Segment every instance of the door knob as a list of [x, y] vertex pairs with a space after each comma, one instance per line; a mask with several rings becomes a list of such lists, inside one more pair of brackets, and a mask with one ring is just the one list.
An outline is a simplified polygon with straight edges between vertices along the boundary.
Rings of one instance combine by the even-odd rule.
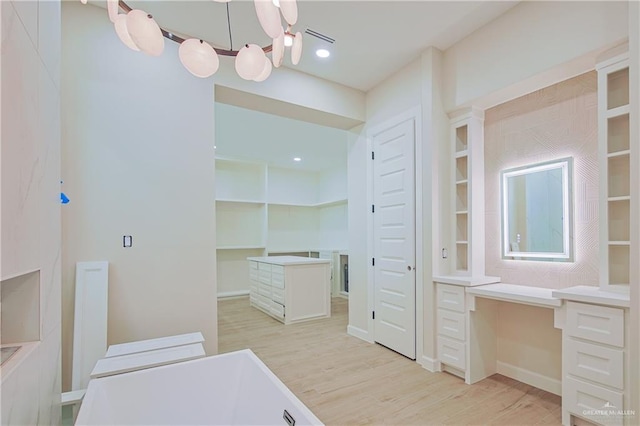
[[408, 265], [407, 268], [408, 271], [410, 271], [414, 268], [410, 265]]

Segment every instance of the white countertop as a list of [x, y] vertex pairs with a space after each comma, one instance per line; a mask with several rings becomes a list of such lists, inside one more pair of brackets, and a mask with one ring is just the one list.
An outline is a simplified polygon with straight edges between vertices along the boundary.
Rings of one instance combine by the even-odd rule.
[[560, 307], [563, 301], [553, 296], [554, 289], [501, 283], [491, 284], [476, 287], [468, 288], [466, 292], [477, 296], [506, 301], [546, 307]]
[[433, 279], [434, 282], [463, 286], [465, 287], [478, 286], [500, 282], [500, 277], [486, 276], [478, 276], [474, 277], [470, 276], [457, 276], [454, 275], [450, 276], [434, 276]]
[[288, 265], [316, 264], [328, 264], [331, 262], [330, 259], [325, 259], [313, 258], [294, 256], [269, 256], [267, 257], [248, 257], [247, 260], [252, 261], [285, 266]]
[[591, 303], [630, 308], [630, 298], [629, 294], [615, 292], [602, 290], [598, 287], [592, 286], [576, 286], [567, 288], [555, 290], [552, 293], [555, 298], [573, 301]]

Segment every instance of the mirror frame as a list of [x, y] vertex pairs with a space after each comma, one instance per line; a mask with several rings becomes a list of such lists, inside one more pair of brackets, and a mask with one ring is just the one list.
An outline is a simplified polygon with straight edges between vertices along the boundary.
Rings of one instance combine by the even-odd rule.
[[[530, 260], [564, 262], [573, 262], [573, 193], [572, 188], [573, 160], [572, 156], [560, 159], [513, 168], [501, 171], [500, 181], [501, 201], [501, 232], [502, 258], [509, 260]], [[509, 239], [508, 191], [507, 190], [508, 178], [553, 169], [562, 169], [563, 221], [563, 252], [524, 252], [511, 250], [511, 245]]]

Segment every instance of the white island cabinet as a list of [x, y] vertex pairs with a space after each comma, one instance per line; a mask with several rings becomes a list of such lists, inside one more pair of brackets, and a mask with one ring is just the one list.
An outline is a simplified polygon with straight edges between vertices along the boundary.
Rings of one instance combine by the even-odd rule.
[[331, 311], [330, 260], [295, 256], [270, 256], [268, 257], [249, 257], [250, 295], [250, 304], [286, 324], [330, 317]]

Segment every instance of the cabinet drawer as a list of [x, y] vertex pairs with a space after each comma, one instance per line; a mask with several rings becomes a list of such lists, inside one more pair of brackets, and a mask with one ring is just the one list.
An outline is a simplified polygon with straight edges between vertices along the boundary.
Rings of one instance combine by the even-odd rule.
[[258, 293], [263, 296], [270, 298], [271, 298], [271, 287], [262, 283], [260, 283], [258, 289]]
[[438, 334], [450, 337], [462, 341], [466, 340], [465, 314], [449, 311], [442, 309], [437, 309], [437, 320]]
[[273, 265], [271, 266], [271, 270], [274, 274], [275, 273], [282, 275], [284, 274], [284, 266], [280, 265]]
[[270, 313], [275, 316], [279, 318], [284, 318], [284, 306], [280, 304], [275, 302], [271, 302], [270, 307]]
[[624, 389], [623, 366], [624, 355], [623, 350], [578, 341], [570, 338], [566, 340], [567, 369], [570, 374], [599, 383], [620, 389]]
[[570, 413], [577, 415], [592, 421], [598, 424], [610, 424], [615, 425], [622, 424], [623, 416], [614, 415], [616, 412], [624, 410], [623, 403], [623, 393], [614, 391], [569, 377], [564, 378], [562, 399], [563, 405]]
[[271, 291], [272, 291], [271, 296], [272, 300], [283, 305], [284, 305], [284, 291], [281, 289], [276, 288], [272, 288]]
[[270, 311], [271, 299], [262, 295], [258, 295], [257, 298], [257, 302], [258, 306], [266, 311]]
[[284, 289], [284, 276], [283, 274], [279, 274], [272, 271], [271, 280], [271, 285], [278, 288], [283, 289]]
[[623, 309], [572, 302], [567, 302], [567, 320], [566, 329], [567, 335], [619, 347], [624, 347], [624, 314]]
[[438, 358], [440, 362], [462, 370], [466, 370], [466, 348], [464, 343], [443, 337], [438, 337]]
[[249, 269], [252, 270], [257, 270], [258, 268], [258, 262], [254, 261], [249, 261]]
[[270, 285], [271, 281], [271, 272], [269, 271], [264, 271], [260, 270], [258, 271], [259, 273], [258, 278], [261, 283], [268, 284]]
[[443, 308], [463, 313], [465, 312], [465, 287], [437, 283], [437, 298], [438, 308]]
[[259, 285], [258, 281], [252, 280], [250, 280], [250, 284], [249, 288], [250, 292], [258, 292]]
[[271, 271], [272, 265], [268, 263], [258, 262], [258, 269], [262, 271]]
[[258, 280], [258, 270], [256, 269], [250, 269], [249, 272], [249, 276], [251, 280]]

